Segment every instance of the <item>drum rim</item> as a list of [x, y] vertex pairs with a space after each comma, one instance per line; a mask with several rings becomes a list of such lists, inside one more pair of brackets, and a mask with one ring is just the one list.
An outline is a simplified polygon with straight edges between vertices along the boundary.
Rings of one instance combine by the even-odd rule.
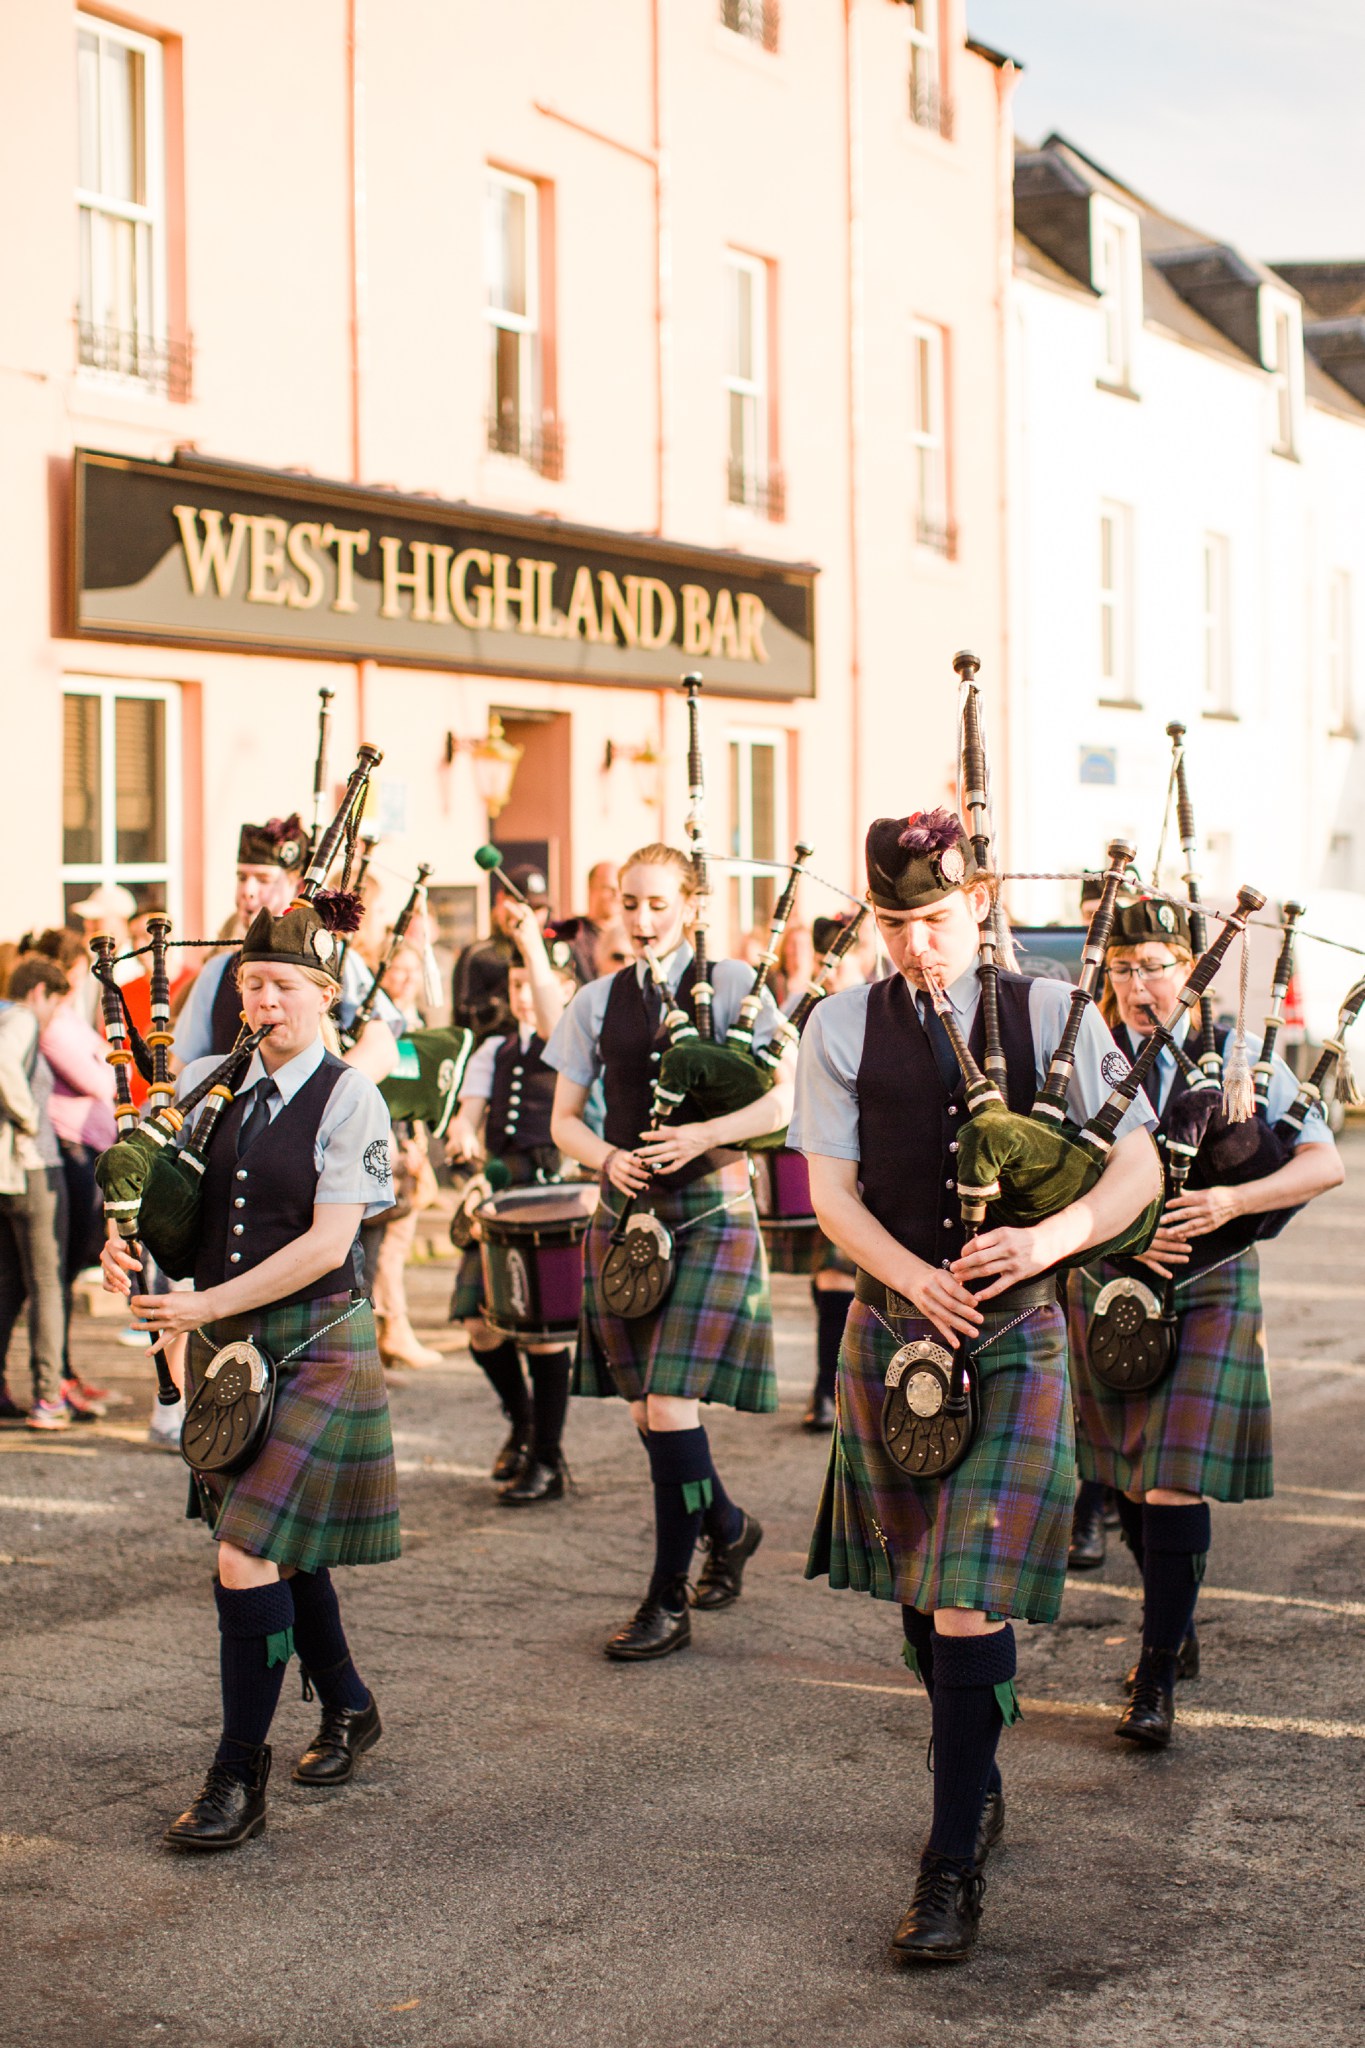
[[[571, 1244], [590, 1227], [597, 1205], [597, 1190], [592, 1183], [568, 1183], [538, 1188], [532, 1186], [498, 1191], [472, 1212], [484, 1230], [484, 1241], [488, 1241], [489, 1226], [507, 1236], [538, 1243], [546, 1233], [561, 1234], [567, 1230]], [[572, 1215], [561, 1215], [551, 1219], [534, 1216], [535, 1209], [544, 1207], [550, 1198], [560, 1201], [572, 1198], [579, 1188], [589, 1198]], [[528, 1212], [519, 1217], [498, 1213], [497, 1202], [509, 1199], [530, 1203]]]
[[569, 1344], [577, 1336], [579, 1325], [578, 1319], [571, 1324], [548, 1325], [541, 1322], [534, 1329], [500, 1320], [485, 1304], [481, 1311], [482, 1319], [495, 1333], [522, 1344]]

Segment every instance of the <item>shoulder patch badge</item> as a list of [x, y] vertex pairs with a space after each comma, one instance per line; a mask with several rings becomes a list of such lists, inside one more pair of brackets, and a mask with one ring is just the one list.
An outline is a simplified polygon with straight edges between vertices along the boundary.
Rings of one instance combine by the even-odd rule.
[[1103, 1055], [1101, 1062], [1101, 1071], [1103, 1078], [1110, 1087], [1116, 1087], [1130, 1071], [1130, 1063], [1118, 1047], [1113, 1047]]
[[363, 1164], [366, 1172], [371, 1178], [384, 1184], [389, 1184], [391, 1177], [389, 1147], [386, 1140], [377, 1139], [369, 1144], [363, 1155]]

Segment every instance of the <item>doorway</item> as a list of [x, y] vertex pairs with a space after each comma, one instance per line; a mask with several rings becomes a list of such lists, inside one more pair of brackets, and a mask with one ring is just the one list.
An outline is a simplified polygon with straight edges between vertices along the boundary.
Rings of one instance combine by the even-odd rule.
[[570, 915], [574, 907], [567, 899], [572, 883], [571, 719], [568, 713], [529, 714], [498, 709], [507, 739], [524, 749], [509, 800], [490, 834], [509, 867], [528, 862], [539, 866], [546, 875], [554, 916]]

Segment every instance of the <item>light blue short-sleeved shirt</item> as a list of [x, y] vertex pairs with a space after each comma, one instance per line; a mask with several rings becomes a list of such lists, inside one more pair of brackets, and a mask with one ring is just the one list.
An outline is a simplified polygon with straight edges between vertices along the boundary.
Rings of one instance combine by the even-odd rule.
[[[212, 1010], [232, 950], [209, 960], [192, 983], [177, 1022], [172, 1052], [184, 1066], [213, 1053]], [[352, 948], [343, 958], [339, 1020], [343, 1028], [347, 1028], [367, 995], [373, 975]], [[407, 1029], [402, 1016], [381, 990], [376, 1004], [375, 1017], [389, 1026], [397, 1038]]]
[[[606, 976], [581, 988], [561, 1015], [544, 1053], [545, 1062], [580, 1087], [591, 1088], [602, 1072], [601, 1033], [615, 976]], [[724, 958], [711, 964], [715, 1036], [720, 1040], [737, 1018], [743, 999], [753, 987], [756, 972], [744, 962]], [[694, 956], [690, 945], [683, 943], [661, 963], [670, 993], [675, 993]], [[769, 1041], [780, 1017], [769, 990], [765, 990], [753, 1033], [756, 1045]], [[649, 974], [642, 961], [633, 970], [642, 989]]]
[[[322, 1115], [314, 1145], [314, 1168], [317, 1175], [317, 1203], [361, 1203], [365, 1206], [365, 1221], [391, 1207], [394, 1201], [390, 1155], [390, 1116], [378, 1087], [357, 1069], [348, 1066], [338, 1079]], [[321, 1066], [326, 1049], [320, 1036], [314, 1044], [274, 1070], [275, 1092], [269, 1104], [271, 1122]], [[220, 1063], [216, 1055], [192, 1062], [178, 1077], [177, 1095], [182, 1097]], [[241, 1097], [266, 1075], [259, 1052], [254, 1053], [235, 1095]]]
[[[825, 997], [815, 1008], [802, 1038], [797, 1070], [795, 1106], [787, 1141], [790, 1148], [809, 1154], [856, 1161], [860, 1158], [857, 1078], [863, 1052], [871, 987], [867, 985]], [[1094, 1115], [1126, 1072], [1129, 1063], [1114, 1041], [1097, 1008], [1091, 1003], [1083, 1016], [1067, 1100], [1068, 1114], [1080, 1126]], [[1029, 984], [1029, 1014], [1038, 1086], [1042, 1086], [1070, 1010], [1070, 985], [1036, 978]], [[969, 1037], [981, 1001], [979, 976], [975, 965], [946, 990], [964, 1037]], [[1156, 1118], [1141, 1091], [1117, 1127], [1119, 1137], [1141, 1128], [1155, 1129]]]

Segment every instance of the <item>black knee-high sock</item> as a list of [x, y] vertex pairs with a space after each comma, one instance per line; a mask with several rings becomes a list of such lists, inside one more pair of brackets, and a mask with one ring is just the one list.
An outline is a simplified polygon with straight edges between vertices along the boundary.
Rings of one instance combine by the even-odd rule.
[[815, 1288], [814, 1293], [817, 1322], [817, 1397], [832, 1399], [834, 1395], [839, 1355], [848, 1316], [854, 1297], [851, 1290]]
[[233, 1775], [248, 1779], [251, 1754], [266, 1742], [293, 1646], [294, 1604], [288, 1581], [242, 1589], [227, 1588], [215, 1580], [215, 1594], [220, 1632], [220, 1665], [223, 1703], [223, 1730], [215, 1759]]
[[706, 1434], [704, 1429], [699, 1431], [707, 1445], [707, 1475], [710, 1481], [711, 1497], [703, 1512], [703, 1529], [708, 1538], [727, 1545], [736, 1541], [742, 1532], [744, 1524], [744, 1512], [728, 1494], [717, 1471]]
[[1074, 1511], [1076, 1519], [1102, 1513], [1106, 1488], [1101, 1482], [1081, 1479], [1078, 1487]]
[[1132, 1500], [1120, 1489], [1116, 1489], [1114, 1497], [1123, 1539], [1133, 1557], [1140, 1574], [1144, 1569], [1144, 1504]]
[[933, 1647], [935, 1675], [932, 1708], [934, 1771], [933, 1818], [928, 1846], [931, 1852], [964, 1864], [973, 1862], [977, 1831], [1001, 1727], [1019, 1716], [1013, 1685], [1017, 1652], [1012, 1628], [1009, 1624], [990, 1635], [967, 1637], [936, 1635]]
[[506, 1339], [493, 1349], [482, 1350], [471, 1345], [471, 1354], [489, 1380], [511, 1424], [529, 1431], [531, 1420], [531, 1403], [522, 1369], [520, 1355], [516, 1344]]
[[650, 1431], [646, 1439], [654, 1488], [656, 1531], [656, 1553], [649, 1589], [651, 1595], [676, 1597], [677, 1584], [687, 1576], [701, 1528], [703, 1510], [712, 1497], [711, 1463], [705, 1431], [701, 1428], [679, 1431]]
[[1146, 1505], [1144, 1519], [1144, 1613], [1143, 1642], [1145, 1651], [1175, 1654], [1191, 1623], [1211, 1537], [1211, 1516], [1207, 1502], [1188, 1505]]
[[[935, 1686], [935, 1643], [939, 1640], [934, 1629], [932, 1614], [902, 1604], [903, 1629], [906, 1640], [904, 1658], [908, 1668], [919, 1678], [932, 1704]], [[998, 1793], [1004, 1790], [998, 1764], [993, 1757], [985, 1791]]]
[[571, 1354], [567, 1348], [550, 1353], [528, 1354], [527, 1364], [531, 1381], [533, 1421], [533, 1454], [537, 1461], [550, 1465], [557, 1465], [568, 1403], [571, 1371]]
[[297, 1571], [290, 1582], [294, 1597], [294, 1645], [305, 1673], [325, 1706], [360, 1711], [371, 1698], [353, 1663], [341, 1619], [337, 1594], [326, 1567], [311, 1573]]

